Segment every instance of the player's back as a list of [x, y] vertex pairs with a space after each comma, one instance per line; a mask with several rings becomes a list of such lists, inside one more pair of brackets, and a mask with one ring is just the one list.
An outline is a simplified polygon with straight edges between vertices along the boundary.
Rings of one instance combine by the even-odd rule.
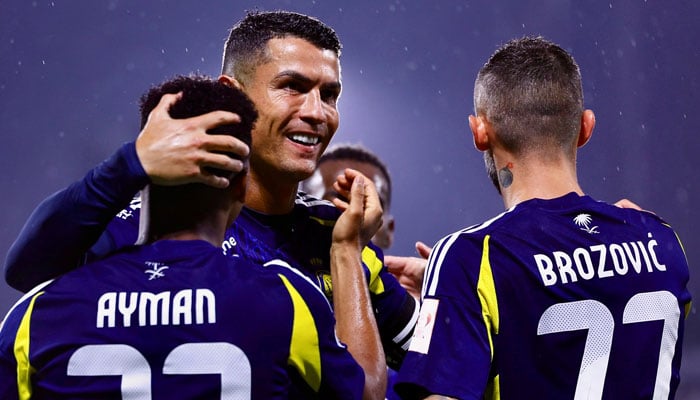
[[[317, 329], [332, 328], [332, 321], [317, 322], [309, 309], [319, 305], [331, 312], [321, 293], [317, 293], [321, 303], [307, 304], [306, 288], [299, 289], [294, 276], [282, 274], [224, 256], [220, 249], [202, 241], [160, 241], [152, 245], [132, 248], [92, 265], [85, 266], [58, 279], [20, 303], [2, 330], [13, 328], [18, 332], [11, 349], [20, 369], [25, 375], [25, 390], [32, 390], [35, 398], [71, 398], [192, 399], [287, 398], [291, 386], [314, 392], [321, 384], [321, 358], [319, 346], [328, 337], [320, 337]], [[356, 385], [361, 371], [341, 345], [332, 343], [337, 346], [343, 368], [348, 368]], [[300, 325], [310, 320], [312, 328]], [[301, 327], [308, 337], [299, 337]]]
[[[314, 198], [300, 192], [296, 197], [294, 208], [290, 213], [282, 215], [266, 215], [245, 207], [227, 230], [221, 249], [228, 255], [235, 258], [244, 258], [252, 262], [261, 264], [273, 259], [282, 259], [311, 280], [323, 291], [328, 301], [332, 303], [332, 286], [330, 276], [330, 250], [334, 225], [341, 213], [332, 203]], [[401, 286], [383, 265], [383, 255], [380, 249], [370, 242], [363, 250], [362, 257], [376, 319], [388, 361], [395, 367], [399, 364], [417, 318], [418, 304]], [[141, 207], [140, 197], [134, 199], [130, 206], [120, 212], [110, 223], [105, 232], [86, 257], [90, 260], [100, 259], [119, 249], [134, 243], [137, 239]]]
[[501, 399], [635, 399], [666, 398], [677, 389], [685, 308], [689, 306], [690, 296], [687, 290], [688, 266], [678, 239], [670, 228], [653, 214], [619, 208], [574, 194], [553, 200], [532, 200], [521, 204], [492, 221], [447, 237], [437, 245], [433, 258], [448, 250], [452, 260], [461, 258], [460, 254], [482, 254], [481, 259], [473, 260], [462, 272], [470, 277], [493, 333], [493, 356], [491, 375], [497, 374]]

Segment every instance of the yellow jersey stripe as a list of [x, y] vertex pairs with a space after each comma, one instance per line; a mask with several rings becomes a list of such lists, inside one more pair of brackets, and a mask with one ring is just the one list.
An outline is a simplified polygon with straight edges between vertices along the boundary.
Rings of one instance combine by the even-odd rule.
[[278, 274], [290, 294], [294, 309], [294, 316], [288, 363], [296, 368], [307, 383], [316, 393], [320, 389], [321, 381], [321, 358], [320, 354], [318, 332], [315, 325], [315, 321], [308, 306], [300, 294], [288, 280], [282, 274]]
[[35, 371], [30, 363], [29, 356], [30, 332], [30, 323], [33, 310], [37, 297], [45, 292], [40, 292], [33, 296], [25, 313], [22, 319], [15, 338], [14, 347], [14, 353], [17, 364], [17, 376], [18, 394], [20, 400], [27, 400], [31, 398], [32, 394], [31, 377]]
[[309, 219], [315, 221], [321, 225], [331, 227], [335, 225], [336, 221], [337, 220], [331, 220], [323, 219], [313, 216], [309, 216]]
[[362, 250], [362, 262], [369, 268], [370, 276], [369, 288], [370, 292], [376, 295], [383, 293], [385, 289], [382, 280], [378, 278], [383, 266], [383, 262], [379, 258], [374, 250], [367, 246]]
[[482, 314], [487, 331], [491, 350], [491, 357], [493, 360], [493, 335], [498, 334], [499, 328], [499, 320], [497, 296], [489, 258], [489, 244], [490, 234], [484, 238], [479, 277], [477, 285], [477, 291], [482, 309]]
[[[488, 336], [489, 344], [491, 351], [491, 360], [493, 361], [494, 352], [493, 335], [498, 334], [499, 330], [499, 318], [497, 297], [494, 280], [489, 258], [489, 243], [490, 235], [486, 235], [483, 242], [482, 249], [482, 256], [480, 266], [479, 278], [477, 284], [477, 291], [481, 305], [482, 311], [482, 315]], [[489, 391], [489, 399], [500, 399], [500, 393], [499, 380], [497, 376], [493, 381]]]

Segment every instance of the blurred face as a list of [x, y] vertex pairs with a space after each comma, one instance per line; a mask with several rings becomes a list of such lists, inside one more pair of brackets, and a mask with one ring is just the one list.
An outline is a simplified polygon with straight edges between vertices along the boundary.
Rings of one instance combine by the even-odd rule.
[[303, 39], [290, 37], [271, 39], [268, 43], [267, 60], [256, 68], [250, 79], [242, 83], [245, 91], [256, 105], [259, 116], [252, 133], [251, 159], [251, 175], [257, 178], [273, 176], [295, 184], [311, 175], [315, 169], [318, 160], [337, 129], [339, 121], [337, 103], [341, 89], [339, 60], [333, 51], [320, 49]]
[[338, 176], [343, 174], [345, 168], [351, 168], [357, 170], [373, 181], [377, 189], [378, 194], [384, 213], [383, 224], [372, 239], [376, 245], [385, 250], [389, 248], [393, 244], [394, 232], [394, 219], [389, 213], [389, 187], [386, 179], [381, 170], [372, 164], [353, 160], [328, 160], [319, 165], [318, 169], [311, 178], [304, 185], [304, 189], [312, 195], [329, 201], [340, 196], [332, 186]]

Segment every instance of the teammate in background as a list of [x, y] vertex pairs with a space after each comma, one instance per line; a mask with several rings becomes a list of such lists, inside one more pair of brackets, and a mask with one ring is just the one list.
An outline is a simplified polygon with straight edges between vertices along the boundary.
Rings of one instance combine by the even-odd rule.
[[373, 153], [362, 145], [341, 144], [332, 146], [325, 151], [319, 160], [316, 169], [311, 177], [301, 182], [300, 190], [315, 197], [331, 201], [340, 196], [333, 186], [337, 176], [342, 175], [347, 167], [358, 171], [373, 182], [379, 196], [383, 211], [383, 224], [372, 239], [373, 243], [385, 251], [393, 245], [395, 225], [393, 217], [390, 213], [392, 189], [391, 177], [385, 164]]
[[[380, 250], [368, 241], [372, 235], [363, 235], [362, 246], [355, 253], [341, 252], [333, 245], [333, 226], [341, 212], [334, 207], [310, 197], [297, 194], [298, 183], [312, 174], [320, 157], [338, 127], [337, 103], [341, 89], [339, 57], [341, 45], [334, 31], [318, 20], [301, 14], [280, 12], [251, 12], [232, 28], [224, 53], [221, 82], [242, 89], [256, 105], [259, 117], [252, 134], [248, 189], [243, 210], [227, 232], [222, 246], [228, 255], [245, 257], [259, 263], [276, 258], [284, 259], [319, 285], [331, 301], [337, 289], [359, 292], [369, 289], [372, 303], [366, 307], [351, 307], [354, 318], [337, 322], [339, 336], [365, 370], [367, 378], [386, 383], [384, 363], [375, 359], [383, 350], [374, 348], [371, 325], [376, 319], [387, 360], [397, 366], [404, 354], [418, 315], [418, 304], [383, 266]], [[173, 120], [162, 112], [169, 104], [157, 108], [135, 142], [127, 145], [80, 181], [43, 202], [30, 218], [8, 253], [5, 266], [6, 279], [11, 286], [25, 291], [37, 283], [71, 269], [91, 246], [90, 258], [99, 258], [115, 249], [134, 243], [139, 210], [138, 200], [129, 205], [129, 199], [147, 183], [169, 184], [195, 181], [225, 187], [228, 181], [207, 172], [206, 166], [235, 171], [241, 167], [217, 152], [245, 153], [245, 146], [233, 142], [213, 141], [204, 132], [213, 121], [235, 122], [235, 116], [216, 114], [192, 120]], [[332, 279], [331, 259], [348, 268], [335, 268], [342, 276]], [[366, 276], [354, 275], [354, 265], [362, 263]], [[104, 235], [98, 238], [115, 214], [119, 214]]]
[[420, 318], [395, 388], [402, 398], [529, 399], [673, 398], [678, 385], [684, 323], [691, 301], [686, 285], [690, 274], [684, 252], [673, 230], [654, 214], [602, 203], [585, 195], [576, 178], [576, 149], [589, 141], [595, 122], [593, 111], [584, 109], [579, 68], [571, 56], [560, 47], [539, 37], [513, 40], [496, 51], [478, 74], [474, 91], [475, 115], [468, 118], [476, 148], [484, 152], [488, 174], [501, 193], [507, 211], [488, 221], [447, 236], [435, 245], [428, 261]]
[[[271, 260], [264, 266], [223, 255], [220, 246], [225, 232], [242, 208], [246, 187], [246, 167], [237, 173], [213, 169], [208, 172], [226, 177], [232, 184], [222, 190], [198, 183], [175, 186], [148, 185], [142, 222], [146, 228], [145, 245], [128, 247], [93, 264], [85, 265], [30, 291], [9, 313], [0, 331], [0, 395], [1, 399], [146, 398], [250, 398], [254, 399], [291, 398], [360, 398], [364, 381], [363, 371], [335, 337], [333, 316], [322, 291], [281, 260]], [[231, 135], [248, 144], [257, 114], [251, 101], [239, 90], [203, 77], [178, 77], [152, 89], [141, 98], [143, 122], [158, 102], [170, 104], [169, 117], [182, 120], [218, 109], [237, 113], [239, 122], [209, 129], [210, 134]], [[362, 179], [355, 181], [349, 211], [340, 218], [336, 226], [340, 246], [357, 246], [359, 231], [351, 219], [366, 213]], [[248, 157], [239, 158], [245, 167]]]
[[[393, 244], [395, 224], [394, 219], [390, 212], [392, 196], [392, 187], [391, 176], [387, 167], [378, 156], [365, 147], [359, 144], [339, 144], [328, 148], [323, 154], [319, 160], [317, 168], [312, 176], [300, 184], [300, 190], [318, 198], [331, 201], [342, 197], [334, 187], [337, 176], [344, 174], [345, 168], [351, 168], [358, 171], [373, 182], [379, 196], [383, 211], [383, 224], [371, 240], [385, 252]], [[404, 288], [418, 299], [420, 291], [420, 284], [430, 248], [421, 242], [417, 242], [416, 249], [423, 258], [409, 257], [385, 256], [385, 263], [390, 271], [400, 269], [397, 278]], [[396, 375], [396, 371], [389, 369], [388, 374], [387, 400], [392, 400], [398, 398], [391, 388]], [[411, 270], [414, 276], [409, 276]]]
[[[316, 170], [311, 177], [301, 182], [299, 189], [315, 197], [330, 201], [340, 196], [333, 187], [336, 177], [342, 174], [345, 168], [355, 169], [373, 181], [383, 206], [384, 216], [382, 226], [372, 239], [373, 243], [380, 247], [384, 252], [392, 246], [394, 240], [395, 218], [390, 214], [392, 195], [392, 185], [391, 176], [387, 167], [378, 156], [365, 147], [359, 144], [337, 144], [326, 150], [321, 157]], [[422, 278], [430, 248], [422, 242], [416, 242], [416, 251], [423, 258], [384, 255], [384, 261], [389, 271], [395, 274], [401, 285], [415, 297], [419, 298]]]

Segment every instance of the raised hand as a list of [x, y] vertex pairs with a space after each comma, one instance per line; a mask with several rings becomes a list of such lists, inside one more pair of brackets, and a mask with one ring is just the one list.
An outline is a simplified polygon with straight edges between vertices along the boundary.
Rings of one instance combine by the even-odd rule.
[[415, 245], [416, 250], [421, 257], [409, 257], [385, 255], [384, 260], [384, 264], [390, 272], [395, 276], [401, 285], [412, 295], [418, 300], [420, 297], [427, 261], [431, 248], [424, 243], [419, 241]]
[[223, 188], [228, 186], [229, 180], [223, 177], [217, 176], [208, 171], [206, 166], [235, 173], [241, 171], [244, 167], [243, 163], [222, 153], [232, 153], [244, 157], [250, 152], [248, 146], [234, 137], [226, 135], [212, 135], [205, 133], [210, 129], [220, 125], [239, 123], [241, 118], [234, 113], [223, 111], [216, 111], [195, 117], [184, 119], [172, 119], [168, 111], [172, 105], [178, 101], [182, 94], [165, 94], [150, 114], [148, 120], [136, 141], [136, 152], [143, 167], [153, 183], [161, 185], [176, 185], [188, 183], [203, 183], [214, 187]]
[[[346, 227], [342, 225], [347, 223], [358, 224], [355, 228], [358, 229], [359, 238], [361, 247], [366, 246], [377, 231], [382, 226], [383, 210], [374, 183], [356, 170], [347, 168], [342, 175], [338, 176], [334, 185], [334, 189], [342, 196], [332, 200], [334, 204], [344, 212], [336, 223], [334, 231], [334, 241], [336, 238], [336, 230], [338, 230], [338, 235], [345, 232]], [[341, 198], [350, 199], [349, 203]]]

